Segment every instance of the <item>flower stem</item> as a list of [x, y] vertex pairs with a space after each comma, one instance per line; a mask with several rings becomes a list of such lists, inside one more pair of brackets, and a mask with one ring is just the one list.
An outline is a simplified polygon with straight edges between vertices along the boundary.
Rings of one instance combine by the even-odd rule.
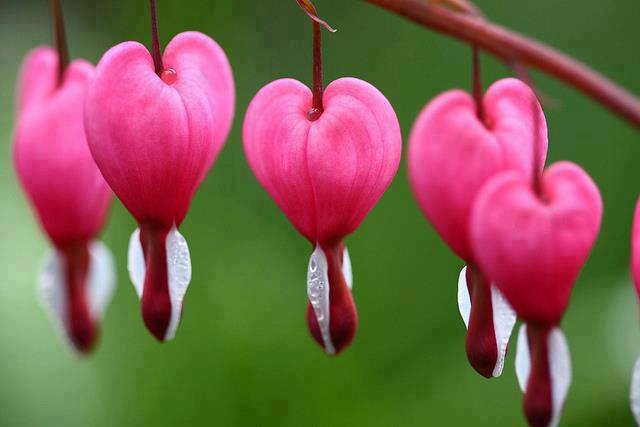
[[312, 21], [313, 49], [313, 91], [312, 108], [308, 111], [307, 116], [309, 120], [314, 121], [318, 119], [324, 111], [323, 104], [323, 76], [321, 38], [321, 25], [331, 32], [336, 32], [329, 24], [318, 17], [317, 10], [310, 0], [295, 0], [298, 4], [309, 17]]
[[321, 31], [320, 24], [315, 21], [312, 21], [313, 43], [313, 93], [312, 108], [309, 112], [308, 116], [311, 121], [317, 120], [324, 111], [323, 104], [323, 76], [322, 61], [321, 38]]
[[483, 123], [485, 123], [485, 113], [483, 103], [483, 90], [481, 74], [481, 68], [479, 54], [479, 50], [477, 45], [473, 45], [472, 49], [473, 53], [473, 64], [472, 68], [473, 80], [473, 93], [476, 106], [476, 113], [479, 120]]
[[640, 99], [581, 62], [538, 41], [526, 37], [510, 30], [474, 16], [457, 12], [420, 0], [363, 0], [398, 14], [421, 25], [471, 44], [475, 44], [484, 50], [507, 62], [515, 60], [553, 76], [591, 97], [640, 130]]
[[49, 0], [52, 20], [52, 25], [54, 29], [55, 41], [58, 57], [58, 72], [57, 83], [59, 87], [62, 84], [65, 71], [69, 63], [69, 55], [64, 23], [62, 8], [59, 0]]
[[156, 4], [155, 0], [150, 0], [151, 27], [152, 33], [152, 55], [154, 63], [155, 71], [158, 76], [161, 76], [162, 72], [164, 69], [162, 61], [162, 56], [160, 46], [156, 9]]

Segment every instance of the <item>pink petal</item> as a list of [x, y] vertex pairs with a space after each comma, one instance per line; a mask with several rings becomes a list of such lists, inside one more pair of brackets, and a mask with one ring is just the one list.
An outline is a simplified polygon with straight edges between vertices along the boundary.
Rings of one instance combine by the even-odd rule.
[[331, 82], [324, 94], [324, 114], [315, 122], [308, 121], [306, 114], [311, 107], [312, 92], [301, 83], [290, 79], [278, 80], [268, 85], [259, 92], [251, 103], [244, 122], [243, 137], [247, 159], [257, 178], [300, 232], [312, 242], [338, 240], [355, 230], [391, 182], [399, 164], [401, 145], [399, 125], [392, 107], [380, 92], [368, 83], [352, 78], [344, 78]]
[[602, 209], [602, 203], [597, 187], [586, 173], [576, 165], [568, 162], [559, 162], [547, 169], [542, 178], [542, 200], [534, 193], [529, 179], [517, 173], [504, 173], [494, 178], [485, 186], [477, 197], [471, 221], [471, 231], [473, 248], [480, 266], [495, 283], [521, 318], [528, 322], [552, 325], [558, 324], [566, 308], [572, 287], [587, 257], [599, 231]]
[[[20, 109], [14, 137], [14, 162], [19, 179], [37, 213], [44, 228], [52, 240], [60, 246], [69, 242], [89, 240], [99, 232], [105, 220], [111, 198], [111, 192], [94, 162], [86, 142], [83, 120], [83, 105], [94, 70], [90, 64], [81, 60], [72, 62], [65, 73], [62, 86], [44, 90], [39, 82], [30, 88], [34, 73], [31, 68], [38, 57], [48, 58], [48, 51], [41, 49], [30, 55], [23, 69]], [[44, 81], [55, 81], [56, 69], [44, 67], [40, 72]]]
[[168, 44], [164, 57], [165, 65], [176, 70], [176, 81], [169, 86], [155, 74], [152, 58], [146, 48], [139, 43], [125, 42], [109, 50], [98, 64], [95, 81], [89, 94], [85, 119], [90, 147], [97, 163], [112, 188], [128, 209], [140, 221], [155, 221], [169, 227], [182, 221], [194, 192], [218, 153], [228, 133], [233, 113], [234, 90], [230, 67], [221, 49], [210, 39], [200, 33], [181, 33]]
[[540, 125], [537, 131], [542, 146], [540, 166], [544, 165], [547, 143], [545, 119], [533, 93], [525, 84], [515, 79], [503, 79], [492, 85], [483, 98], [486, 117], [486, 125], [478, 119], [473, 98], [465, 92], [458, 90], [447, 91], [430, 102], [420, 114], [410, 135], [408, 157], [409, 178], [414, 194], [424, 214], [451, 249], [467, 262], [474, 261], [469, 239], [468, 225], [473, 201], [485, 182], [497, 173], [506, 170], [516, 170], [527, 176], [531, 176], [534, 133], [532, 117], [532, 106], [537, 105]]

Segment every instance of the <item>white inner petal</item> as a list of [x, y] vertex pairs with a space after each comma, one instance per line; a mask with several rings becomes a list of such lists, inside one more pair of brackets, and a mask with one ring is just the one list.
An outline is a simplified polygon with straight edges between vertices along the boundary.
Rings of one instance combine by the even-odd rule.
[[516, 374], [519, 386], [522, 392], [525, 392], [530, 374], [531, 366], [530, 354], [527, 335], [527, 328], [526, 324], [522, 324], [518, 334], [515, 364]]
[[571, 382], [572, 373], [571, 370], [571, 360], [568, 345], [564, 333], [558, 328], [554, 328], [548, 337], [550, 370], [552, 386], [552, 394], [553, 416], [549, 427], [556, 427], [559, 423], [563, 407]]
[[136, 228], [130, 238], [128, 250], [128, 261], [127, 265], [130, 279], [134, 287], [139, 298], [141, 298], [143, 290], [146, 267], [145, 264], [144, 253], [141, 245], [139, 228]]
[[511, 307], [495, 285], [491, 285], [491, 295], [492, 301], [494, 329], [498, 353], [498, 358], [493, 373], [493, 377], [499, 377], [502, 373], [509, 340], [516, 321], [516, 313]]
[[335, 349], [332, 342], [330, 334], [330, 314], [329, 293], [328, 266], [326, 256], [323, 250], [317, 245], [315, 249], [311, 255], [308, 267], [307, 278], [307, 295], [314, 312], [320, 331], [326, 353], [330, 355], [335, 354]]
[[343, 252], [343, 257], [342, 272], [349, 290], [351, 291], [353, 287], [353, 275], [351, 262], [348, 250], [345, 245]]
[[[174, 338], [180, 321], [184, 297], [190, 282], [192, 273], [189, 248], [185, 239], [174, 226], [168, 234], [166, 238], [167, 274], [169, 295], [171, 303], [171, 316], [164, 340], [170, 340]], [[130, 278], [140, 299], [144, 290], [146, 267], [144, 255], [140, 240], [140, 232], [137, 228], [131, 235], [128, 252], [128, 267]]]
[[459, 311], [466, 327], [468, 328], [468, 326], [471, 308], [471, 302], [467, 284], [466, 275], [467, 268], [468, 267], [464, 266], [461, 271], [459, 275], [458, 284], [458, 290], [457, 294]]
[[630, 398], [631, 408], [633, 414], [636, 422], [636, 424], [640, 426], [640, 359], [639, 357], [634, 366], [633, 371], [631, 382]]
[[114, 262], [113, 257], [108, 247], [98, 240], [96, 240], [91, 243], [89, 248], [91, 260], [90, 262], [87, 283], [87, 293], [88, 303], [92, 319], [97, 320], [101, 320], [104, 316], [107, 307], [112, 299], [116, 285]]
[[165, 340], [169, 340], [174, 338], [181, 316], [184, 297], [191, 280], [192, 272], [189, 249], [185, 239], [174, 226], [166, 238], [166, 244], [168, 271], [169, 292], [172, 312], [170, 322], [165, 336]]
[[[553, 413], [549, 427], [557, 427], [559, 423], [562, 410], [568, 391], [571, 381], [571, 362], [568, 344], [562, 331], [558, 328], [553, 328], [548, 337], [548, 354], [551, 386], [552, 409]], [[526, 390], [531, 368], [530, 354], [526, 330], [526, 325], [523, 324], [520, 329], [518, 337], [516, 357], [516, 373], [520, 387], [523, 392]]]
[[50, 249], [46, 254], [39, 274], [38, 299], [41, 305], [56, 325], [59, 332], [62, 332], [66, 339], [65, 327], [64, 326], [67, 322], [67, 292], [65, 284], [65, 278], [63, 265], [61, 257], [55, 249]]
[[[68, 322], [66, 273], [65, 273], [63, 256], [55, 249], [51, 249], [47, 253], [40, 272], [38, 291], [38, 298], [42, 306], [55, 324], [57, 329], [62, 335], [71, 349], [76, 350], [68, 338], [65, 326]], [[95, 240], [90, 243], [89, 250], [90, 257], [87, 276], [85, 285], [88, 308], [92, 320], [98, 321], [102, 319], [111, 300], [115, 289], [115, 271], [113, 258], [108, 248], [101, 241]]]

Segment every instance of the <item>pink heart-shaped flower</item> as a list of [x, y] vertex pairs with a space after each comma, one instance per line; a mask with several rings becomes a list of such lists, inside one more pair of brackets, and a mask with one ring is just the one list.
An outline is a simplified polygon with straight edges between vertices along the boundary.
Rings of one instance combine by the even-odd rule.
[[185, 239], [177, 231], [187, 212], [191, 199], [222, 147], [230, 129], [235, 103], [234, 85], [231, 68], [224, 52], [212, 39], [198, 32], [186, 32], [178, 35], [167, 45], [162, 60], [164, 68], [160, 76], [156, 74], [152, 57], [145, 47], [135, 42], [121, 43], [108, 51], [97, 66], [96, 76], [87, 99], [85, 121], [90, 148], [97, 164], [114, 192], [140, 224], [140, 232], [134, 232], [129, 253], [129, 271], [142, 302], [143, 319], [149, 329], [159, 341], [173, 338], [181, 315], [182, 301], [191, 277], [190, 257]]
[[[547, 149], [547, 131], [544, 115], [531, 89], [518, 79], [507, 78], [494, 83], [487, 91], [483, 98], [485, 117], [484, 123], [478, 118], [474, 99], [466, 92], [459, 90], [448, 91], [431, 101], [420, 114], [415, 123], [409, 139], [408, 166], [411, 187], [424, 214], [451, 249], [466, 262], [473, 263], [474, 257], [470, 242], [468, 226], [472, 205], [478, 192], [487, 181], [497, 173], [507, 170], [517, 171], [527, 178], [532, 175], [533, 142], [535, 137], [540, 143], [538, 164], [543, 167]], [[536, 105], [539, 116], [537, 120], [532, 116], [532, 105]]]
[[571, 162], [558, 162], [547, 169], [541, 178], [541, 195], [535, 194], [529, 178], [516, 173], [504, 173], [491, 180], [480, 192], [474, 205], [470, 224], [473, 248], [478, 264], [495, 283], [521, 318], [529, 323], [552, 326], [559, 323], [568, 303], [572, 287], [595, 241], [599, 230], [602, 213], [602, 202], [596, 185], [581, 168]]
[[[342, 239], [356, 229], [389, 185], [397, 170], [401, 154], [401, 136], [398, 122], [393, 108], [382, 94], [370, 84], [354, 78], [343, 78], [330, 83], [323, 95], [324, 113], [313, 122], [306, 116], [312, 105], [312, 93], [306, 86], [296, 80], [284, 79], [273, 82], [260, 90], [251, 103], [244, 121], [243, 136], [245, 151], [248, 161], [258, 180], [301, 234], [320, 249], [310, 263], [309, 286], [315, 286], [316, 281], [324, 282], [323, 273], [328, 275], [331, 324], [328, 319], [315, 323], [319, 316], [308, 315], [313, 336], [328, 350], [333, 346], [338, 353], [353, 337], [357, 320], [352, 299], [343, 274], [343, 258]], [[319, 273], [314, 269], [318, 266], [323, 266], [326, 271]], [[325, 328], [325, 340], [320, 339]], [[332, 338], [334, 342], [328, 343], [326, 338]]]
[[[495, 175], [506, 170], [516, 171], [530, 177], [533, 169], [533, 142], [536, 138], [540, 142], [538, 165], [543, 166], [547, 148], [547, 131], [544, 115], [532, 90], [520, 80], [509, 78], [493, 83], [482, 99], [483, 119], [479, 117], [475, 100], [472, 96], [461, 90], [448, 91], [434, 99], [423, 109], [415, 123], [409, 140], [408, 165], [410, 183], [415, 196], [424, 214], [449, 247], [467, 263], [466, 273], [459, 282], [459, 306], [467, 327], [466, 348], [470, 364], [485, 377], [496, 377], [501, 375], [512, 329], [515, 323], [515, 315], [500, 293], [477, 265], [470, 243], [468, 224], [474, 200], [483, 185]], [[532, 113], [534, 107], [538, 115], [537, 119]]]
[[58, 56], [52, 48], [42, 47], [34, 50], [27, 56], [19, 75], [17, 105], [17, 121], [14, 138], [14, 163], [18, 177], [45, 231], [55, 247], [41, 274], [41, 293], [45, 307], [61, 327], [76, 350], [83, 353], [89, 352], [97, 341], [98, 324], [114, 288], [111, 254], [103, 244], [94, 241], [105, 222], [112, 196], [111, 192], [95, 163], [88, 148], [83, 122], [83, 104], [95, 70], [91, 64], [82, 60], [73, 61], [64, 72], [62, 80], [58, 83]]

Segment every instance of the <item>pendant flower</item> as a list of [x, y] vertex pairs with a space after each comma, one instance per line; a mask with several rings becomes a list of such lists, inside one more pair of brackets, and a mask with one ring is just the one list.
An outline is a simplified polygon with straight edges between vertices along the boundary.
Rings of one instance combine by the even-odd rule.
[[249, 164], [257, 179], [296, 228], [315, 248], [310, 259], [307, 276], [307, 323], [312, 336], [328, 355], [338, 354], [352, 342], [357, 328], [358, 318], [351, 291], [353, 279], [349, 254], [344, 244], [344, 238], [355, 231], [392, 181], [399, 165], [402, 144], [399, 124], [393, 108], [384, 96], [371, 84], [355, 78], [342, 78], [332, 82], [324, 91], [322, 79], [321, 26], [335, 32], [326, 22], [319, 18], [313, 4], [307, 0], [296, 0], [312, 21], [313, 41], [313, 91], [295, 79], [279, 79], [262, 88], [250, 103], [243, 125], [244, 148]]
[[[467, 327], [466, 350], [469, 361], [476, 371], [487, 378], [501, 376], [509, 339], [516, 320], [515, 314], [498, 289], [492, 283], [477, 262], [477, 255], [471, 246], [469, 225], [473, 203], [482, 187], [493, 177], [503, 171], [514, 171], [526, 177], [531, 176], [533, 167], [531, 135], [536, 132], [541, 143], [539, 164], [544, 164], [547, 145], [547, 130], [542, 112], [531, 89], [520, 80], [509, 78], [496, 81], [482, 97], [479, 88], [479, 71], [474, 68], [476, 88], [475, 98], [462, 90], [452, 90], [439, 95], [424, 108], [415, 123], [409, 139], [408, 166], [410, 183], [421, 210], [447, 245], [466, 263], [460, 274], [458, 284], [458, 301], [460, 312]], [[540, 120], [538, 125], [531, 120], [531, 102], [536, 103]]]
[[97, 342], [100, 322], [113, 293], [115, 284], [112, 257], [107, 247], [96, 239], [105, 222], [112, 195], [110, 190], [93, 160], [87, 144], [83, 122], [83, 105], [90, 82], [94, 75], [94, 67], [86, 61], [76, 60], [67, 66], [52, 48], [41, 47], [32, 51], [26, 58], [19, 75], [17, 102], [17, 120], [14, 137], [14, 164], [18, 178], [53, 248], [47, 257], [41, 273], [39, 294], [44, 307], [63, 331], [73, 348], [81, 353], [89, 353]]
[[[87, 102], [85, 121], [89, 143], [94, 159], [114, 192], [140, 225], [130, 239], [128, 264], [131, 279], [141, 300], [143, 321], [150, 332], [160, 341], [173, 339], [180, 320], [183, 300], [191, 278], [191, 263], [187, 242], [178, 230], [188, 210], [191, 199], [220, 151], [230, 130], [234, 107], [234, 86], [231, 68], [225, 54], [218, 44], [200, 32], [185, 32], [177, 35], [167, 46], [162, 56], [155, 31], [153, 54], [138, 42], [124, 42], [110, 49], [99, 62]], [[152, 1], [152, 15], [155, 29], [155, 6]]]
[[[640, 198], [636, 205], [633, 223], [631, 241], [631, 274], [635, 287], [639, 299], [640, 297]], [[633, 369], [631, 384], [630, 397], [631, 408], [637, 424], [640, 425], [640, 358], [638, 358]]]
[[548, 168], [533, 187], [529, 179], [513, 172], [502, 173], [487, 183], [479, 193], [473, 206], [471, 222], [471, 244], [479, 266], [500, 290], [517, 314], [526, 324], [520, 328], [516, 358], [516, 370], [520, 386], [525, 393], [524, 411], [530, 425], [536, 427], [557, 426], [571, 379], [571, 366], [568, 346], [559, 324], [568, 304], [572, 288], [598, 234], [602, 215], [602, 202], [596, 185], [580, 167], [570, 162], [558, 162]]
[[291, 79], [277, 80], [261, 89], [250, 104], [244, 123], [243, 136], [245, 151], [250, 166], [259, 181], [300, 233], [316, 247], [310, 259], [308, 274], [308, 294], [310, 302], [307, 312], [307, 320], [312, 335], [328, 354], [339, 353], [352, 341], [357, 325], [357, 316], [351, 292], [351, 264], [343, 240], [357, 228], [391, 182], [398, 168], [401, 152], [401, 133], [393, 108], [382, 94], [370, 84], [354, 78], [343, 78], [330, 83], [323, 95], [324, 112], [316, 121], [309, 120], [308, 113], [312, 108], [312, 92], [301, 82]]

